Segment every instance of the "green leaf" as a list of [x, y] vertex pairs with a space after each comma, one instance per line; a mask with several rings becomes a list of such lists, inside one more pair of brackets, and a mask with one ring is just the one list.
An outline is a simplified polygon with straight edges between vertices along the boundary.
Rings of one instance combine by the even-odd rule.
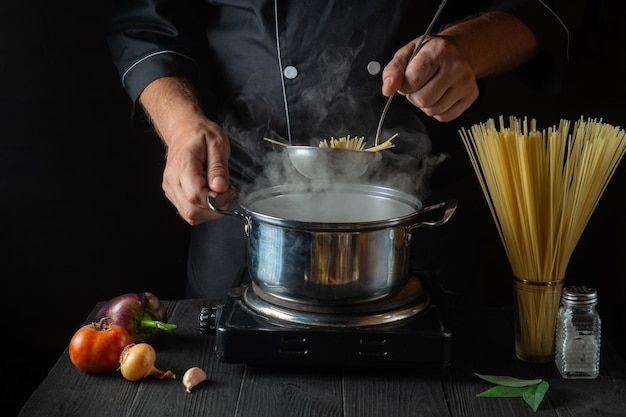
[[528, 405], [536, 412], [539, 406], [548, 390], [549, 384], [545, 381], [543, 381], [538, 384], [531, 386], [527, 387], [523, 393], [523, 398]]
[[498, 385], [487, 390], [477, 394], [477, 397], [523, 397], [525, 392], [529, 387], [510, 387]]
[[510, 387], [525, 387], [535, 385], [540, 383], [543, 379], [533, 379], [531, 380], [521, 379], [509, 376], [486, 375], [475, 373], [475, 375], [484, 380], [495, 384]]

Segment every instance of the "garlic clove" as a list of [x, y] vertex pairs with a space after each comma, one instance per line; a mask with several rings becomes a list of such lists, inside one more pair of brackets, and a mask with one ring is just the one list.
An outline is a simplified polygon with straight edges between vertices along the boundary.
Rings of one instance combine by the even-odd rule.
[[207, 375], [205, 371], [198, 367], [192, 367], [187, 370], [183, 375], [182, 382], [185, 387], [187, 392], [191, 392], [192, 388], [203, 382], [207, 379]]

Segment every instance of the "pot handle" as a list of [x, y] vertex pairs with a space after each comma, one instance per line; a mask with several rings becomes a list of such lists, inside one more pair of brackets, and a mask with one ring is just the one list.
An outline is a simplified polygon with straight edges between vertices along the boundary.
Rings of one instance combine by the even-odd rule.
[[249, 236], [251, 225], [251, 217], [241, 213], [237, 211], [227, 210], [220, 209], [215, 206], [215, 198], [209, 195], [207, 198], [207, 202], [210, 209], [220, 214], [225, 215], [229, 215], [239, 217], [243, 219], [245, 223], [244, 230], [247, 236]]
[[208, 195], [207, 200], [208, 205], [210, 209], [220, 214], [225, 215], [232, 215], [241, 217], [245, 218], [245, 215], [242, 214], [238, 212], [229, 210], [225, 210], [217, 208], [215, 204], [215, 198]]
[[445, 210], [442, 218], [436, 221], [424, 222], [420, 222], [412, 225], [407, 228], [407, 232], [411, 233], [410, 232], [419, 227], [433, 227], [442, 225], [448, 222], [451, 217], [454, 213], [456, 209], [458, 204], [457, 200], [449, 200], [444, 202], [432, 205], [424, 208], [421, 212], [427, 212], [441, 209]]

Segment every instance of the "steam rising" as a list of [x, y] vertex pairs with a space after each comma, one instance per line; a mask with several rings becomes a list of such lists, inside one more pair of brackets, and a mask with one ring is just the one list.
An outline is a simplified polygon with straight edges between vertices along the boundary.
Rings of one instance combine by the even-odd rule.
[[[243, 177], [233, 183], [243, 204], [248, 193], [267, 187], [300, 184], [306, 190], [329, 189], [336, 183], [353, 182], [362, 184], [383, 186], [406, 193], [422, 201], [429, 197], [428, 182], [433, 169], [445, 159], [446, 155], [431, 155], [431, 142], [420, 119], [409, 103], [396, 100], [389, 110], [380, 140], [385, 140], [394, 134], [399, 134], [394, 140], [395, 147], [381, 152], [382, 156], [377, 163], [371, 164], [365, 173], [358, 178], [346, 181], [339, 172], [340, 168], [331, 164], [322, 168], [329, 172], [329, 181], [314, 181], [305, 177], [297, 171], [291, 162], [284, 147], [264, 141], [264, 136], [287, 144], [317, 146], [321, 140], [346, 136], [365, 136], [367, 147], [374, 145], [374, 134], [386, 99], [380, 95], [380, 100], [371, 106], [371, 83], [369, 91], [351, 79], [352, 64], [362, 50], [362, 46], [356, 50], [329, 48], [318, 60], [319, 67], [326, 69], [319, 74], [307, 74], [301, 76], [316, 77], [315, 87], [304, 89], [299, 101], [306, 111], [306, 132], [317, 132], [309, 137], [292, 141], [290, 129], [286, 133], [287, 137], [282, 136], [272, 127], [285, 125], [285, 120], [271, 119], [271, 115], [284, 113], [275, 107], [282, 104], [259, 95], [240, 96], [235, 103], [240, 112], [232, 119], [224, 120], [223, 126], [231, 140], [232, 152], [248, 162], [238, 166], [231, 166], [231, 171], [243, 172]], [[255, 85], [254, 91], [258, 92], [261, 75], [252, 75], [250, 83]], [[266, 97], [276, 96], [276, 91], [268, 91]], [[363, 131], [354, 131], [356, 125]]]

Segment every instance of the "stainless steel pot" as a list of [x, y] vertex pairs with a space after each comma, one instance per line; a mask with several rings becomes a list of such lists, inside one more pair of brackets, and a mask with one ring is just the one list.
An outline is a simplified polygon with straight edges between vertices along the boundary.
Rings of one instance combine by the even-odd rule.
[[[357, 184], [328, 184], [322, 187], [313, 185], [288, 185], [265, 188], [249, 194], [239, 202], [245, 213], [216, 209], [213, 198], [209, 198], [209, 207], [222, 214], [238, 216], [245, 221], [244, 231], [248, 237], [248, 267], [253, 282], [262, 290], [285, 301], [318, 305], [371, 302], [392, 294], [403, 287], [410, 277], [411, 242], [415, 228], [444, 225], [456, 210], [457, 202], [453, 200], [423, 208], [420, 200], [404, 192], [380, 186]], [[444, 215], [438, 220], [418, 222], [418, 214], [441, 209]]]

